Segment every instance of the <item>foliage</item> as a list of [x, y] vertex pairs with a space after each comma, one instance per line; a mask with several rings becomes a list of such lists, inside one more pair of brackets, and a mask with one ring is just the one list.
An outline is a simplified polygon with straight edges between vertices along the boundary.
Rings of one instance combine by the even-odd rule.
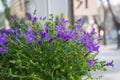
[[80, 80], [85, 76], [89, 77], [87, 78], [92, 78], [91, 75], [91, 71], [101, 70], [105, 70], [105, 66], [110, 66], [114, 67], [113, 62], [108, 63], [104, 61], [99, 61], [96, 57], [98, 54], [99, 50], [99, 46], [97, 43], [93, 42], [93, 35], [95, 35], [95, 29], [88, 33], [87, 31], [87, 33], [80, 27], [81, 19], [78, 20], [75, 25], [73, 30], [69, 29], [69, 21], [65, 20], [64, 18], [60, 18], [59, 20], [59, 24], [56, 24], [56, 23], [53, 16], [50, 16], [50, 19], [46, 22], [45, 18], [38, 20], [38, 18], [34, 15], [30, 15], [30, 14], [26, 17], [31, 21], [26, 24], [21, 24], [17, 23], [22, 27], [20, 28], [13, 29], [11, 28], [7, 30], [1, 31], [0, 32], [0, 79], [3, 80], [54, 80]]

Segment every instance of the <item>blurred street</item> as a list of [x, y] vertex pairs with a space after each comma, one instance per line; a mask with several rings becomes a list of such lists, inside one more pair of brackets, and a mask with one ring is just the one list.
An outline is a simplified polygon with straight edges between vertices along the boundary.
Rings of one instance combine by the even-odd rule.
[[109, 44], [106, 46], [101, 45], [101, 49], [100, 52], [98, 56], [99, 59], [105, 61], [103, 60], [109, 61], [113, 60], [114, 62], [114, 69], [111, 67], [106, 68], [109, 70], [105, 72], [101, 71], [98, 71], [94, 73], [93, 72], [93, 76], [97, 78], [97, 77], [102, 75], [103, 77], [103, 78], [99, 80], [120, 80], [120, 50], [117, 49], [117, 45], [115, 44]]

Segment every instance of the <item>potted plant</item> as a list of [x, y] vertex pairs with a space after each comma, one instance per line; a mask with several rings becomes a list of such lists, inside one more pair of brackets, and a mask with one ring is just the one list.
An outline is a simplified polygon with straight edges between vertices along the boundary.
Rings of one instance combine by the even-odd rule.
[[[109, 63], [104, 61], [100, 61], [95, 57], [98, 55], [100, 46], [97, 43], [93, 42], [93, 35], [97, 34], [96, 33], [94, 28], [91, 32], [85, 32], [81, 27], [81, 19], [78, 20], [73, 27], [75, 28], [73, 29], [69, 29], [69, 21], [65, 20], [64, 18], [60, 18], [58, 24], [56, 24], [53, 17], [51, 18], [47, 21], [45, 21], [45, 18], [41, 18], [38, 22], [38, 18], [29, 14], [28, 19], [32, 22], [25, 24], [21, 24], [17, 23], [22, 27], [20, 28], [13, 29], [11, 28], [7, 30], [1, 30], [0, 33], [0, 79], [3, 80], [82, 80], [82, 78], [86, 76], [90, 79], [92, 78], [91, 75], [91, 71], [101, 70], [105, 70], [105, 66], [112, 66], [113, 68], [113, 61]], [[45, 28], [42, 27], [44, 26]]]

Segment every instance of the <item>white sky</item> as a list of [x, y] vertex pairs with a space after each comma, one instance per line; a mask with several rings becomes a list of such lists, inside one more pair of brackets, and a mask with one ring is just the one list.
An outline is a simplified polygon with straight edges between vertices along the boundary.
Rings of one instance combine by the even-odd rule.
[[[110, 0], [110, 3], [116, 5], [116, 4], [120, 4], [120, 0]], [[105, 2], [106, 2], [106, 0], [102, 0]], [[99, 3], [99, 0], [98, 1]]]
[[109, 0], [112, 2], [110, 3], [116, 4], [120, 4], [120, 0]]
[[[120, 4], [120, 0], [111, 0], [109, 1], [113, 4]], [[0, 1], [0, 12], [3, 12], [4, 10], [4, 8], [1, 2], [1, 0]], [[8, 4], [10, 5], [10, 0], [8, 0]], [[105, 1], [107, 0], [102, 0]], [[99, 3], [99, 0], [98, 1]]]
[[0, 1], [0, 13], [2, 10], [2, 13], [4, 9], [2, 4], [1, 1], [1, 0]]

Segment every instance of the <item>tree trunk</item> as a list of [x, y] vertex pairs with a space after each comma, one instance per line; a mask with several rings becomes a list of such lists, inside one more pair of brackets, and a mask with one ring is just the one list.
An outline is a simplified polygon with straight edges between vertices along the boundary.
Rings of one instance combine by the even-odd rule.
[[116, 25], [117, 33], [117, 45], [120, 50], [120, 24], [117, 20], [115, 14], [114, 14], [112, 9], [111, 6], [110, 2], [111, 1], [107, 0], [108, 6], [112, 15], [112, 17], [115, 27]]
[[100, 38], [101, 37], [100, 33], [101, 27], [98, 23], [97, 18], [96, 20], [96, 16], [93, 16], [94, 21], [97, 26], [98, 30], [98, 37]]
[[118, 49], [120, 49], [120, 30], [118, 32], [117, 30], [117, 35], [118, 37], [117, 36], [118, 44]]
[[5, 9], [4, 14], [8, 21], [9, 21], [9, 25], [11, 26], [12, 24], [12, 20], [10, 14], [10, 9], [7, 5], [7, 1], [5, 0], [1, 0], [2, 3]]
[[68, 4], [69, 2], [68, 7], [69, 8], [68, 11], [69, 19], [72, 25], [74, 25], [74, 13], [73, 4], [73, 0], [68, 0]]

